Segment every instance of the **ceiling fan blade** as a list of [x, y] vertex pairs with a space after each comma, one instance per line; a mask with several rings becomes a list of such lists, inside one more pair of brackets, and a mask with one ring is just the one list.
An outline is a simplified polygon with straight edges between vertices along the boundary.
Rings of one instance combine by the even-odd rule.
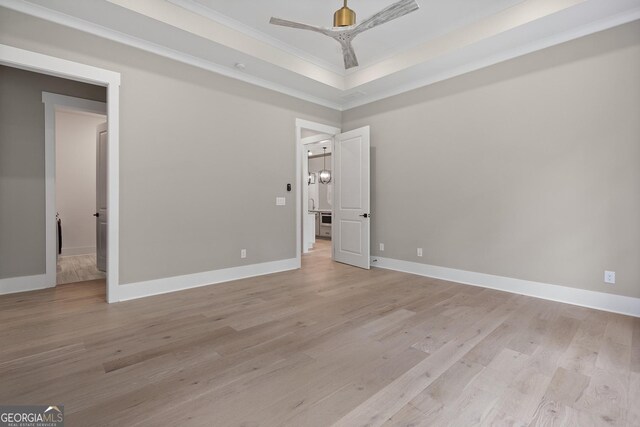
[[329, 36], [333, 36], [334, 31], [326, 28], [311, 25], [292, 21], [286, 20], [279, 18], [272, 17], [270, 20], [270, 24], [287, 27], [312, 31], [320, 33]]
[[360, 33], [410, 13], [419, 9], [419, 6], [416, 0], [400, 0], [363, 21], [350, 31], [353, 36]]
[[356, 55], [350, 40], [340, 40], [336, 39], [341, 45], [343, 53], [344, 63], [345, 69], [348, 69], [359, 66]]

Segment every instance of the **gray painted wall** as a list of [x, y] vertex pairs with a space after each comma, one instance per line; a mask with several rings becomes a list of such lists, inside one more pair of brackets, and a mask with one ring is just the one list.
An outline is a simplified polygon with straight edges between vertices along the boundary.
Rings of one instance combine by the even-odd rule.
[[[292, 183], [295, 190], [295, 117], [336, 126], [340, 124], [340, 112], [192, 67], [58, 25], [0, 8], [0, 43], [7, 44], [108, 69], [121, 73], [120, 144], [120, 283], [128, 283], [295, 257], [295, 213], [294, 192], [286, 193], [286, 183]], [[44, 248], [31, 243], [29, 250], [40, 250], [39, 271], [28, 271], [34, 273], [44, 272]], [[283, 207], [274, 205], [276, 196], [286, 196], [287, 205]], [[240, 260], [240, 248], [247, 248], [247, 259]], [[35, 153], [42, 158], [41, 147], [33, 147]], [[35, 211], [43, 206], [35, 203], [29, 208]]]
[[[0, 278], [4, 278], [45, 274], [45, 219], [44, 206], [45, 196], [44, 173], [44, 105], [42, 101], [42, 91], [55, 93], [100, 101], [105, 101], [106, 93], [105, 88], [67, 80], [21, 70], [0, 66]], [[5, 26], [2, 22], [0, 35], [4, 33]]]
[[[640, 22], [631, 23], [424, 88], [344, 112], [343, 131], [370, 124], [372, 152], [372, 254], [459, 269], [631, 296], [640, 298]], [[603, 270], [616, 270], [616, 285], [603, 284]], [[416, 247], [424, 248], [423, 258], [416, 257]], [[378, 252], [379, 242], [385, 242], [385, 252]]]

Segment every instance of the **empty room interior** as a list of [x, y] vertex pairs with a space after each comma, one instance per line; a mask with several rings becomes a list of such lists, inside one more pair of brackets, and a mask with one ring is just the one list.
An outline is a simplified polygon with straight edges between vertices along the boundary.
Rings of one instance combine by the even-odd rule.
[[640, 427], [640, 0], [142, 0], [0, 0], [0, 426], [625, 426]]

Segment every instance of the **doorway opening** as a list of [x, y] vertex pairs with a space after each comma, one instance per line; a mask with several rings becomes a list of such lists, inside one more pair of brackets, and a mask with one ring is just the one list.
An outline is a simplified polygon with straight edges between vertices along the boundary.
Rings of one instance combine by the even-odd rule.
[[303, 253], [314, 252], [314, 255], [333, 258], [332, 235], [333, 201], [333, 186], [335, 181], [332, 177], [332, 160], [333, 136], [319, 133], [301, 139], [304, 147], [303, 157], [306, 153], [306, 165], [303, 165], [303, 176], [301, 186], [307, 186], [306, 196], [303, 200]]
[[[320, 183], [319, 174], [323, 166], [316, 170], [318, 164], [322, 165], [323, 160], [328, 171], [333, 170], [332, 160], [333, 142], [333, 137], [340, 133], [340, 129], [314, 122], [296, 119], [296, 159], [297, 183], [299, 190], [296, 196], [296, 254], [299, 269], [302, 265], [302, 254], [313, 252], [314, 256], [319, 255], [325, 258], [333, 258], [332, 221], [333, 216], [332, 207], [333, 186], [335, 181], [324, 184]], [[323, 147], [327, 149], [323, 159]], [[324, 217], [324, 226], [320, 227]]]
[[[119, 96], [120, 74], [112, 71], [6, 45], [0, 44], [0, 65], [39, 74], [105, 87], [106, 92], [108, 123], [104, 138], [107, 142], [104, 153], [107, 159], [106, 180], [106, 204], [109, 223], [104, 232], [108, 238], [107, 257], [106, 298], [107, 302], [118, 302], [119, 252]], [[44, 189], [45, 197], [44, 220], [45, 234], [33, 233], [33, 241], [37, 243], [44, 237], [44, 267], [38, 257], [25, 258], [34, 261], [34, 265], [26, 265], [25, 271], [7, 272], [0, 274], [0, 294], [29, 291], [56, 286], [56, 248], [55, 183], [55, 152], [52, 142], [54, 138], [53, 127], [45, 127], [45, 146]], [[54, 108], [45, 108], [45, 117], [54, 122]]]
[[[366, 269], [370, 269], [370, 130], [368, 126], [341, 133], [340, 129], [308, 121], [296, 119], [296, 181], [301, 188], [297, 195], [296, 235], [298, 267], [302, 267], [302, 254], [323, 246], [334, 261]], [[320, 165], [312, 164], [319, 155], [322, 160], [322, 168], [320, 172], [315, 172]], [[328, 251], [329, 245], [322, 241], [330, 236], [330, 252]], [[329, 162], [326, 155], [330, 155]]]
[[100, 207], [105, 205], [107, 168], [105, 152], [106, 143], [101, 135], [106, 132], [107, 114], [107, 103], [43, 92], [44, 111], [49, 113], [45, 119], [45, 128], [52, 130], [53, 140], [45, 143], [53, 145], [54, 159], [54, 175], [55, 185], [51, 187], [54, 194], [52, 198], [55, 202], [56, 222], [55, 232], [56, 250], [56, 285], [97, 280], [105, 281], [107, 272], [105, 220], [106, 212], [100, 212]]

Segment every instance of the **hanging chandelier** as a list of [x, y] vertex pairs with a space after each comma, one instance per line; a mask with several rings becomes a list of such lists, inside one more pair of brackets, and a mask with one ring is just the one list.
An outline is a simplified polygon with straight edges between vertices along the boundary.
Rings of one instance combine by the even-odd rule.
[[324, 169], [319, 172], [319, 179], [320, 183], [324, 184], [328, 184], [331, 180], [331, 171], [327, 170], [326, 167], [326, 147], [323, 147], [323, 168]]

